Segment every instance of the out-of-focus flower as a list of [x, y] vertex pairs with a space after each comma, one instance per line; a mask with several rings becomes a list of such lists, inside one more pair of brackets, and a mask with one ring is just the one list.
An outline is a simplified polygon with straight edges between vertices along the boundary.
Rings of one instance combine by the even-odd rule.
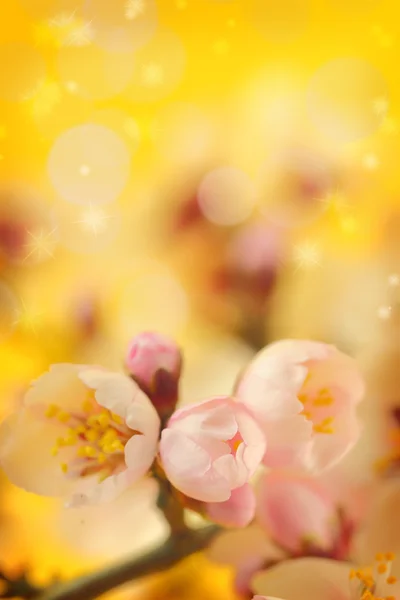
[[[248, 486], [249, 479], [253, 476], [265, 453], [266, 441], [263, 433], [245, 406], [229, 397], [219, 397], [177, 410], [161, 435], [160, 450], [162, 464], [167, 476], [174, 486], [188, 497], [208, 504], [207, 509], [216, 520], [242, 525], [247, 524], [254, 514], [255, 504], [252, 490]], [[224, 503], [218, 507], [209, 505], [214, 503]]]
[[[399, 596], [399, 585], [391, 574], [392, 553], [377, 554], [375, 565], [371, 568], [362, 569], [358, 568], [349, 568], [349, 564], [318, 558], [305, 558], [288, 561], [256, 575], [253, 581], [254, 590], [259, 594], [264, 594], [260, 598], [284, 598], [288, 600], [307, 600], [311, 599], [331, 600], [396, 600]], [[268, 592], [269, 596], [265, 596]]]
[[126, 365], [131, 376], [150, 399], [161, 415], [169, 414], [175, 407], [178, 397], [178, 386], [182, 365], [182, 357], [180, 349], [172, 339], [157, 333], [145, 332], [136, 336], [130, 343], [126, 359]]
[[25, 396], [21, 407], [3, 422], [0, 432], [0, 457], [2, 466], [13, 483], [28, 490], [42, 495], [55, 496], [71, 495], [69, 505], [78, 505], [112, 500], [147, 472], [156, 455], [160, 423], [158, 415], [147, 397], [131, 379], [121, 374], [94, 367], [68, 364], [56, 364], [46, 373], [37, 379]]
[[285, 560], [308, 556], [331, 558], [337, 560], [349, 559], [354, 530], [354, 523], [347, 513], [347, 506], [341, 505], [332, 496], [327, 488], [312, 477], [294, 473], [272, 472], [264, 475], [258, 483], [256, 521], [251, 527], [243, 531], [222, 533], [209, 549], [209, 556], [216, 562], [233, 566], [236, 572], [235, 587], [238, 593], [248, 595], [251, 590], [250, 582], [254, 574]]
[[356, 537], [354, 545], [354, 551], [360, 563], [368, 563], [373, 559], [377, 548], [388, 548], [396, 554], [393, 564], [392, 572], [395, 576], [400, 577], [400, 513], [399, 508], [400, 504], [400, 482], [397, 477], [376, 484], [369, 509]]
[[277, 544], [294, 555], [302, 555], [314, 552], [323, 554], [333, 552], [337, 543], [338, 527], [336, 505], [325, 489], [314, 478], [277, 472], [272, 472], [264, 475], [260, 483], [258, 499], [257, 517], [260, 524]]
[[263, 320], [266, 303], [275, 285], [279, 267], [283, 254], [283, 236], [279, 228], [258, 221], [241, 229], [227, 242], [223, 260], [213, 276], [213, 283], [214, 291], [227, 296], [227, 300], [235, 303], [243, 316], [244, 325], [250, 321], [252, 314], [258, 322], [256, 327], [260, 328], [260, 324]]
[[334, 465], [350, 450], [359, 437], [360, 429], [356, 414], [356, 407], [363, 394], [364, 384], [355, 361], [332, 346], [318, 342], [297, 340], [284, 340], [270, 345], [258, 353], [237, 384], [235, 394], [239, 400], [245, 403], [261, 423], [268, 440], [268, 449], [264, 459], [266, 465], [276, 467], [298, 466], [313, 471], [319, 471]]

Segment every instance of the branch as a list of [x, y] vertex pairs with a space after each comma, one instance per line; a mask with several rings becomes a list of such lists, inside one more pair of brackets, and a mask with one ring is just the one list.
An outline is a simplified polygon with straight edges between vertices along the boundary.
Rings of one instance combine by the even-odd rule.
[[160, 547], [141, 557], [128, 560], [103, 569], [91, 574], [74, 579], [50, 588], [40, 596], [38, 600], [92, 600], [116, 587], [135, 579], [168, 569], [184, 558], [199, 551], [203, 550], [220, 530], [217, 526], [209, 526], [200, 530], [188, 530], [178, 535], [172, 536]]

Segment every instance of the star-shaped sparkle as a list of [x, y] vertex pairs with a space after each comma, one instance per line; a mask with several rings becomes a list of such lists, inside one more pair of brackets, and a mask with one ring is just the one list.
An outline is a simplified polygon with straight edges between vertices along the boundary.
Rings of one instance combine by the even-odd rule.
[[94, 31], [92, 21], [86, 22], [84, 21], [79, 24], [72, 28], [72, 29], [65, 38], [63, 45], [66, 45], [78, 47], [82, 47], [87, 46], [91, 44], [94, 38]]
[[296, 264], [298, 269], [311, 269], [316, 267], [321, 266], [320, 259], [321, 254], [317, 244], [307, 241], [297, 245], [293, 247], [293, 259]]
[[338, 190], [332, 190], [322, 197], [317, 200], [325, 205], [325, 209], [332, 209], [338, 212], [342, 212], [348, 209], [349, 205], [344, 194]]
[[35, 334], [37, 333], [36, 326], [40, 320], [43, 313], [37, 312], [27, 307], [24, 301], [20, 298], [21, 308], [15, 312], [15, 319], [12, 326], [18, 326], [25, 330], [29, 329]]
[[42, 228], [38, 233], [34, 233], [28, 230], [27, 232], [31, 239], [26, 246], [29, 251], [24, 260], [26, 260], [30, 257], [33, 256], [39, 260], [53, 257], [53, 252], [55, 244], [54, 234], [57, 228], [54, 229], [46, 233]]
[[82, 218], [75, 222], [80, 224], [82, 228], [87, 232], [93, 234], [95, 237], [106, 230], [108, 225], [107, 222], [111, 217], [101, 208], [97, 206], [90, 204], [88, 208], [84, 210], [81, 214]]

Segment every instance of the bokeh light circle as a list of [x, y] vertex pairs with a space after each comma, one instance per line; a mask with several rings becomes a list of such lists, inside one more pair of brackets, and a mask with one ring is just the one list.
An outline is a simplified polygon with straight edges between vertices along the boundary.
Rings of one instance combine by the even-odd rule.
[[111, 129], [119, 135], [128, 145], [131, 152], [135, 152], [139, 148], [141, 137], [141, 133], [139, 125], [136, 119], [130, 114], [122, 110], [114, 108], [107, 108], [105, 109], [101, 109], [91, 114], [90, 119], [91, 122], [105, 126]]
[[113, 201], [123, 189], [129, 176], [130, 162], [130, 153], [125, 143], [111, 130], [101, 125], [91, 124], [86, 124], [72, 128], [61, 135], [55, 142], [50, 152], [48, 160], [48, 172], [53, 186], [64, 199], [74, 203], [86, 203], [91, 202], [95, 204], [107, 203]]
[[4, 282], [0, 281], [0, 340], [6, 339], [12, 332], [18, 320], [18, 301], [15, 295], [11, 290]]
[[150, 41], [157, 29], [157, 8], [155, 0], [85, 0], [83, 11], [86, 19], [94, 23], [94, 42], [108, 51], [115, 52], [130, 52], [142, 47]]
[[40, 83], [44, 80], [46, 73], [46, 69], [44, 59], [36, 48], [27, 44], [17, 43], [0, 44], [0, 98], [11, 101], [21, 101], [34, 95]]
[[281, 0], [278, 2], [275, 0], [248, 0], [247, 8], [251, 22], [261, 35], [270, 42], [275, 43], [290, 43], [294, 41], [305, 32], [310, 19], [310, 0]]
[[135, 70], [133, 76], [124, 93], [133, 102], [149, 102], [161, 99], [171, 93], [179, 83], [183, 75], [186, 62], [186, 55], [184, 47], [179, 37], [167, 30], [160, 31], [146, 46], [135, 53]]
[[172, 103], [159, 112], [153, 124], [152, 134], [156, 149], [163, 156], [170, 162], [182, 164], [182, 162], [196, 164], [206, 155], [210, 147], [212, 141], [213, 129], [212, 124], [206, 114], [199, 108], [195, 104], [183, 103]]
[[387, 98], [388, 92], [385, 80], [381, 73], [370, 63], [361, 59], [345, 57], [333, 60], [322, 66], [314, 75], [309, 84], [307, 95], [307, 105], [310, 118], [315, 127], [325, 135], [338, 142], [350, 142], [372, 134], [381, 124], [385, 115], [377, 110], [376, 106], [379, 100]]
[[111, 52], [106, 52], [92, 44], [84, 47], [74, 47], [70, 46], [62, 47], [59, 51], [57, 59], [58, 71], [62, 82], [67, 90], [72, 86], [77, 95], [90, 99], [102, 99], [110, 97], [122, 91], [128, 83], [134, 70], [134, 55]]
[[244, 172], [236, 168], [229, 166], [225, 166], [217, 168], [210, 172], [202, 179], [198, 192], [198, 199], [200, 207], [205, 217], [212, 222], [219, 225], [230, 226], [240, 223], [248, 218], [251, 214], [254, 208], [256, 201], [256, 193], [254, 184], [248, 175]]

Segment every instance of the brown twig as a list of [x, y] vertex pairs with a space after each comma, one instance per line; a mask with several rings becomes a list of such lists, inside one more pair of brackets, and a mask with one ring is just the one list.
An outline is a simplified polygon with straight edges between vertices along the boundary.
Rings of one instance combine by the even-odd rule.
[[173, 566], [186, 557], [204, 549], [220, 530], [217, 526], [209, 526], [200, 530], [195, 531], [187, 529], [179, 534], [172, 535], [163, 545], [143, 556], [115, 564], [98, 571], [49, 588], [46, 592], [39, 596], [39, 600], [92, 600], [105, 593], [132, 580], [163, 571]]

